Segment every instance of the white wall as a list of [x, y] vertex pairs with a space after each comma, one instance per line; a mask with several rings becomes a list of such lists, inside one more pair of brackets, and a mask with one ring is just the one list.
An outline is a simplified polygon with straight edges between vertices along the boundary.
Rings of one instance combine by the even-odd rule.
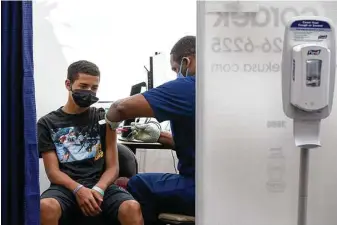
[[[231, 225], [297, 225], [297, 208], [299, 169], [299, 150], [294, 146], [292, 122], [283, 114], [281, 92], [281, 74], [280, 70], [281, 54], [277, 46], [282, 47], [284, 27], [282, 22], [297, 14], [315, 11], [320, 15], [328, 15], [337, 25], [337, 3], [312, 1], [294, 2], [281, 2], [269, 1], [260, 3], [261, 8], [255, 19], [248, 14], [232, 15], [217, 22], [217, 16], [199, 11], [198, 31], [197, 35], [199, 43], [197, 100], [198, 128], [197, 142], [198, 178], [198, 224]], [[308, 225], [337, 225], [337, 153], [336, 149], [337, 109], [336, 98], [337, 94], [335, 91], [335, 103], [331, 116], [322, 122], [321, 129], [322, 148], [311, 150], [308, 213]], [[228, 38], [226, 43], [231, 51], [218, 53], [212, 50], [212, 37]], [[272, 50], [264, 54], [261, 49], [266, 37], [271, 44]], [[256, 49], [250, 52], [247, 45], [249, 37]], [[223, 52], [226, 46], [222, 43], [220, 47]], [[260, 66], [260, 71], [256, 70], [256, 66]], [[276, 189], [271, 187], [275, 183]]]
[[[34, 52], [37, 118], [63, 105], [67, 99], [67, 92], [64, 86], [68, 64], [81, 59], [90, 60], [97, 64], [101, 71], [101, 82], [98, 94], [99, 100], [114, 100], [128, 96], [132, 85], [139, 82], [148, 81], [144, 65], [149, 66], [149, 57], [156, 52], [162, 52], [166, 58], [167, 67], [161, 68], [169, 73], [169, 53], [175, 42], [184, 35], [196, 35], [196, 5], [194, 0], [184, 0], [158, 1], [154, 0], [142, 1], [80, 0], [55, 0], [51, 1], [45, 0], [34, 0], [33, 5], [34, 33]], [[146, 155], [141, 157], [141, 171], [152, 172], [173, 172], [172, 157], [170, 151], [149, 150]], [[45, 176], [43, 165], [40, 161], [41, 191], [48, 187], [48, 182]], [[147, 164], [142, 164], [145, 159]]]
[[167, 64], [169, 64], [169, 52], [177, 40], [183, 36], [196, 33], [196, 5], [194, 0], [182, 1], [157, 1], [153, 0], [143, 1], [134, 1], [85, 0], [81, 1], [73, 0], [35, 0], [34, 5], [34, 49], [35, 71], [36, 97], [38, 118], [66, 102], [66, 93], [64, 86], [67, 66], [74, 61], [84, 59], [93, 61], [100, 67], [102, 75], [98, 96], [102, 100], [115, 100], [129, 95], [131, 86], [136, 83], [147, 79], [144, 65], [148, 66], [150, 56], [157, 52], [163, 52], [167, 58]]

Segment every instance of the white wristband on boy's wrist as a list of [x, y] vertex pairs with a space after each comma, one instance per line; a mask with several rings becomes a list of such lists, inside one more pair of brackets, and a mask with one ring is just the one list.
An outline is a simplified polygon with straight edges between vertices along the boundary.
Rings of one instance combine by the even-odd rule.
[[81, 185], [78, 185], [73, 191], [74, 196], [83, 186], [84, 185], [79, 184]]
[[104, 191], [100, 188], [97, 186], [95, 186], [91, 189], [97, 191], [99, 193], [103, 196], [104, 196]]

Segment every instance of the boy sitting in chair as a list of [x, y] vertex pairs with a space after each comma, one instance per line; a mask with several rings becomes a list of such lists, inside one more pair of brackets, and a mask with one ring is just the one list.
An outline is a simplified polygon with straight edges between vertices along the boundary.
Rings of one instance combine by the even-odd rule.
[[133, 225], [143, 225], [143, 220], [139, 203], [125, 190], [113, 184], [119, 175], [118, 155], [116, 137], [116, 132], [106, 125], [101, 125], [97, 123], [105, 117], [105, 109], [98, 109], [90, 106], [99, 100], [96, 95], [100, 80], [100, 73], [98, 67], [93, 63], [82, 60], [69, 65], [65, 86], [69, 93], [68, 100], [65, 105], [38, 120], [38, 148], [43, 158], [45, 169], [51, 185], [41, 196], [40, 206], [41, 210], [41, 225], [57, 225], [69, 221], [81, 214], [92, 217], [102, 214], [110, 224]]

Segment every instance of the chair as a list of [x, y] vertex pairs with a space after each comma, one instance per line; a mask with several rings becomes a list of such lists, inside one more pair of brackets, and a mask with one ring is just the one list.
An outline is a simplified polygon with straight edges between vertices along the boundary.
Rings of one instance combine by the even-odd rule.
[[[118, 143], [117, 146], [118, 150], [119, 162], [120, 171], [119, 173], [119, 177], [125, 177], [130, 178], [138, 173], [138, 165], [137, 160], [135, 155], [131, 150], [131, 149], [124, 145]], [[66, 221], [66, 223], [59, 224], [62, 225], [71, 225], [75, 224], [82, 225], [93, 225], [91, 224], [100, 225], [110, 225], [112, 224], [107, 224], [103, 217], [101, 216], [93, 217], [89, 217], [81, 216], [77, 218], [76, 218], [71, 221]]]
[[195, 223], [195, 217], [183, 215], [177, 214], [161, 213], [158, 217], [159, 220], [167, 225], [173, 225], [177, 224], [182, 225], [194, 225]]
[[138, 173], [138, 164], [137, 159], [135, 155], [130, 148], [122, 144], [119, 144], [118, 142], [117, 146], [118, 150], [119, 162], [119, 177], [125, 177], [130, 178]]

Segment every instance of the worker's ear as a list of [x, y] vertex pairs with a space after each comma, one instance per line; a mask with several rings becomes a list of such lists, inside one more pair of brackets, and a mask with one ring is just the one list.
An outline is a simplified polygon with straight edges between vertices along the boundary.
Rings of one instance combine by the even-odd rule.
[[187, 57], [183, 57], [182, 60], [183, 66], [185, 66], [185, 68], [188, 68], [191, 62], [191, 60]]

